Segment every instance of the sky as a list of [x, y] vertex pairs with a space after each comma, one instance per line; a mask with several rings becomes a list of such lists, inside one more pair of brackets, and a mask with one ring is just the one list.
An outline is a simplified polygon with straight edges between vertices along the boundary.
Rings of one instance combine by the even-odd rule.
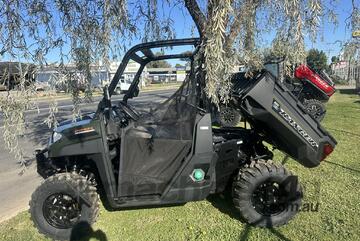
[[[350, 29], [346, 27], [345, 20], [351, 15], [351, 0], [337, 0], [336, 12], [338, 15], [338, 26], [335, 26], [326, 22], [322, 25], [319, 32], [319, 36], [315, 42], [311, 42], [309, 37], [305, 36], [306, 49], [315, 48], [322, 50], [328, 55], [328, 59], [331, 59], [331, 57], [340, 53], [342, 44], [351, 38], [351, 33]], [[198, 33], [191, 31], [194, 30], [194, 23], [184, 7], [183, 7], [181, 12], [178, 7], [168, 6], [165, 3], [161, 11], [163, 11], [171, 16], [173, 20], [173, 26], [175, 30], [177, 38], [182, 38], [197, 37]], [[263, 36], [263, 40], [262, 43], [263, 47], [269, 47], [276, 32], [271, 32]], [[47, 55], [48, 62], [59, 62], [59, 50], [54, 50]], [[134, 45], [142, 41], [138, 39], [132, 42], [131, 45]], [[202, 4], [204, 0], [199, 0]], [[174, 60], [171, 64], [175, 64]], [[359, 2], [360, 0], [354, 0]]]
[[[319, 34], [316, 41], [312, 42], [309, 37], [310, 36], [305, 36], [306, 51], [312, 48], [316, 48], [325, 52], [329, 59], [335, 55], [337, 56], [341, 51], [342, 46], [347, 40], [351, 39], [351, 29], [348, 27], [346, 27], [346, 20], [351, 14], [352, 9], [351, 0], [336, 0], [337, 4], [334, 6], [337, 15], [338, 25], [336, 26], [324, 20], [324, 24], [320, 27]], [[176, 38], [185, 38], [192, 37], [192, 30], [193, 22], [189, 14], [185, 11], [179, 11], [175, 9], [170, 13], [174, 20], [174, 27], [176, 31]], [[265, 48], [269, 46], [275, 34], [270, 32], [267, 36], [263, 36], [265, 43], [264, 42]], [[198, 37], [197, 33], [195, 33], [195, 37]], [[360, 1], [360, 0], [355, 0], [355, 2]], [[329, 5], [329, 2], [325, 3]]]
[[[306, 50], [314, 48], [324, 51], [328, 57], [329, 62], [332, 56], [338, 56], [341, 51], [343, 43], [351, 39], [351, 30], [346, 25], [346, 21], [349, 23], [349, 20], [345, 20], [351, 15], [352, 8], [351, 0], [337, 0], [334, 7], [337, 15], [338, 25], [336, 26], [324, 20], [324, 24], [320, 27], [319, 34], [316, 41], [314, 42], [311, 41], [309, 36], [305, 36], [305, 40]], [[174, 27], [176, 30], [176, 38], [187, 38], [192, 36], [192, 32], [191, 29], [193, 25], [193, 22], [189, 14], [185, 11], [181, 12], [181, 11], [174, 10], [170, 13], [174, 20]], [[275, 35], [274, 33], [270, 33], [262, 37], [265, 40], [264, 47], [270, 47], [271, 42]], [[330, 5], [330, 2], [325, 3]], [[360, 2], [360, 0], [356, 0]]]
[[[339, 54], [342, 46], [347, 40], [351, 39], [352, 34], [350, 29], [346, 27], [346, 19], [351, 15], [352, 6], [351, 4], [351, 0], [338, 0], [338, 3], [336, 7], [336, 12], [338, 15], [338, 26], [334, 26], [334, 25], [327, 22], [321, 27], [320, 32], [321, 37], [318, 37], [317, 41], [313, 43], [306, 37], [306, 48], [308, 49], [312, 48], [316, 48], [324, 51], [327, 55], [329, 59], [333, 56]], [[347, 21], [349, 24], [349, 19]], [[360, 1], [356, 0], [354, 1]]]

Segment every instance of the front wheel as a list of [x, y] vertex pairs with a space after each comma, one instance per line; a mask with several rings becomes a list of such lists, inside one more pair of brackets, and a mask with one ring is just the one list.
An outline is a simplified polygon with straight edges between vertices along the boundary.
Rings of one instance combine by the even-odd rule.
[[299, 210], [301, 204], [302, 194], [302, 190], [300, 185], [297, 180], [297, 177], [293, 176], [282, 166], [278, 166], [268, 162], [262, 161], [253, 161], [252, 163], [239, 171], [238, 175], [234, 178], [232, 193], [234, 206], [240, 211], [240, 214], [245, 221], [253, 225], [261, 227], [270, 227], [279, 226], [287, 223]]
[[39, 231], [41, 233], [53, 239], [60, 240], [70, 240], [72, 229], [81, 222], [85, 222], [90, 225], [95, 222], [99, 212], [99, 197], [96, 191], [96, 189], [88, 179], [76, 173], [61, 173], [47, 178], [42, 185], [38, 187], [32, 195], [30, 203], [30, 210], [31, 218]]

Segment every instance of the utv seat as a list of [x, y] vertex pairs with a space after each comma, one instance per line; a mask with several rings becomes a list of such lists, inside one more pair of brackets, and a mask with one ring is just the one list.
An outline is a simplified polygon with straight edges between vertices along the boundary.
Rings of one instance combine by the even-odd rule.
[[128, 129], [127, 135], [130, 137], [134, 137], [148, 139], [152, 139], [155, 134], [155, 129], [153, 127], [149, 126], [149, 127], [142, 126], [138, 126], [129, 130]]

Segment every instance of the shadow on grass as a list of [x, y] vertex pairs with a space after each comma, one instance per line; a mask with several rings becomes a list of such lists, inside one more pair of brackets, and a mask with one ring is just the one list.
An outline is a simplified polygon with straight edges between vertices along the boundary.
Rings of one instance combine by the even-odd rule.
[[[243, 223], [247, 222], [240, 216], [240, 215], [238, 210], [234, 207], [230, 193], [230, 191], [227, 191], [221, 194], [215, 194], [208, 197], [207, 200], [216, 208], [223, 213], [234, 219]], [[249, 224], [245, 224], [245, 226], [240, 235], [238, 239], [240, 241], [245, 241], [249, 239], [249, 236], [251, 232], [255, 227]], [[268, 228], [269, 231], [276, 236], [279, 240], [290, 241], [292, 240], [288, 238], [276, 229], [271, 227], [272, 228]], [[261, 219], [257, 222], [261, 222], [264, 220], [262, 219]], [[252, 224], [256, 226], [256, 223]]]
[[99, 230], [94, 231], [88, 222], [83, 221], [81, 222], [80, 222], [74, 226], [71, 232], [70, 241], [87, 241], [93, 238], [100, 241], [106, 241], [108, 240], [106, 235], [103, 231]]
[[290, 156], [289, 155], [285, 155], [281, 163], [283, 165], [285, 165], [288, 161], [290, 158]]
[[333, 162], [325, 160], [323, 162], [329, 163], [329, 164], [337, 166], [347, 170], [355, 172], [360, 173], [360, 170], [359, 170], [349, 167]]
[[353, 88], [349, 88], [345, 89], [340, 89], [338, 90], [340, 94], [346, 94], [350, 95], [353, 94], [357, 94], [355, 89]]
[[360, 138], [360, 134], [354, 133], [340, 129], [331, 128], [327, 128], [327, 129], [335, 131], [344, 133], [355, 137]]
[[277, 230], [273, 228], [269, 228], [270, 232], [272, 233], [279, 238], [279, 240], [290, 241], [292, 240], [286, 237], [280, 232]]

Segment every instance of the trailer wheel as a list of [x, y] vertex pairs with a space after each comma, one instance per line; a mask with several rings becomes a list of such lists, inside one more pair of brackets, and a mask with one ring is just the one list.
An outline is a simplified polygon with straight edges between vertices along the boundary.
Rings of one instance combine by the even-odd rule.
[[90, 225], [95, 222], [99, 212], [99, 197], [94, 186], [84, 177], [76, 173], [61, 173], [47, 178], [35, 191], [32, 195], [30, 203], [29, 202], [31, 218], [39, 232], [50, 238], [57, 240], [70, 240], [72, 229], [81, 222], [85, 222]]
[[270, 227], [279, 226], [287, 223], [299, 210], [301, 204], [302, 194], [302, 190], [296, 176], [294, 176], [282, 166], [278, 166], [271, 163], [262, 160], [258, 161], [254, 161], [249, 165], [240, 170], [234, 180], [232, 189], [233, 203], [243, 219], [250, 224], [261, 227]]
[[304, 100], [304, 105], [306, 110], [312, 117], [320, 122], [322, 121], [325, 116], [326, 110], [325, 106], [321, 101], [314, 99], [307, 99], [309, 100]]
[[239, 123], [241, 119], [241, 115], [239, 111], [234, 108], [233, 108], [226, 106], [221, 106], [220, 109], [220, 115], [219, 117], [221, 126], [228, 127], [235, 127]]

